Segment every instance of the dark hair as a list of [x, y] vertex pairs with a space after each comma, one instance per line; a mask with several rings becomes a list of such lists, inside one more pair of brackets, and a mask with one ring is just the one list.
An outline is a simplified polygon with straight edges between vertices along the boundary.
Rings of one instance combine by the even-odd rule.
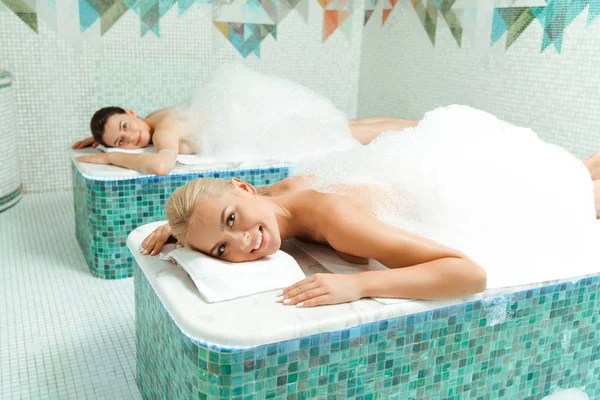
[[105, 107], [95, 112], [90, 122], [90, 126], [91, 132], [96, 142], [103, 145], [109, 147], [103, 139], [104, 130], [106, 123], [111, 116], [117, 114], [126, 114], [125, 110], [119, 107], [110, 106], [112, 107]]

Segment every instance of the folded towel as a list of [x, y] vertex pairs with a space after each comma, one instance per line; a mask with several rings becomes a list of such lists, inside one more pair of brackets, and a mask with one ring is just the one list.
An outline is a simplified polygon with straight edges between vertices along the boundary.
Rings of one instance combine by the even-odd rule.
[[156, 151], [153, 145], [149, 145], [149, 146], [143, 148], [133, 149], [127, 149], [111, 147], [106, 147], [100, 144], [96, 147], [96, 148], [104, 152], [120, 152], [134, 154], [152, 153], [156, 153]]
[[[179, 154], [177, 157], [177, 162], [184, 165], [206, 165], [217, 166], [223, 164], [240, 163], [248, 161], [272, 163], [283, 162], [280, 160], [273, 160], [256, 157], [249, 157], [242, 159], [238, 158], [232, 159], [219, 159], [212, 157], [201, 156], [194, 154]], [[120, 152], [134, 154], [156, 153], [156, 149], [152, 144], [144, 148], [134, 149], [126, 149], [110, 147], [106, 147], [98, 144], [97, 149], [106, 152]], [[233, 166], [229, 166], [230, 169]]]
[[283, 251], [279, 251], [272, 255], [255, 261], [239, 263], [231, 263], [185, 248], [179, 248], [168, 253], [167, 257], [180, 266], [187, 272], [206, 302], [211, 303], [224, 301], [273, 290], [285, 288], [301, 280], [306, 277], [293, 257]]

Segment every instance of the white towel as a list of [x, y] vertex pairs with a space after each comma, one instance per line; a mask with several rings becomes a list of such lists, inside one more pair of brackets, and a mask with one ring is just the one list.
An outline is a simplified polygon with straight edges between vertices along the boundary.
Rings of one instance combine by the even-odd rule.
[[247, 296], [272, 290], [283, 289], [301, 280], [306, 277], [293, 257], [283, 251], [279, 251], [272, 255], [255, 261], [239, 263], [231, 263], [185, 248], [179, 248], [168, 253], [167, 257], [171, 259], [184, 269], [189, 275], [206, 302], [211, 303], [224, 301]]
[[[219, 159], [212, 157], [201, 156], [194, 154], [179, 154], [177, 157], [177, 162], [184, 165], [204, 165], [217, 166], [221, 165], [226, 166], [230, 169], [232, 168], [231, 163], [240, 163], [249, 161], [252, 162], [279, 163], [284, 162], [281, 160], [274, 160], [257, 157], [249, 157], [242, 160], [238, 158], [232, 159]], [[150, 145], [144, 148], [134, 149], [126, 149], [110, 147], [106, 147], [102, 145], [98, 145], [96, 148], [105, 152], [120, 152], [134, 154], [152, 154], [157, 152], [153, 145]], [[239, 167], [239, 165], [234, 165], [233, 167]]]
[[106, 147], [100, 144], [95, 148], [104, 152], [118, 152], [134, 154], [152, 153], [156, 153], [156, 151], [153, 145], [149, 145], [149, 146], [143, 148], [131, 149], [127, 149], [112, 147]]

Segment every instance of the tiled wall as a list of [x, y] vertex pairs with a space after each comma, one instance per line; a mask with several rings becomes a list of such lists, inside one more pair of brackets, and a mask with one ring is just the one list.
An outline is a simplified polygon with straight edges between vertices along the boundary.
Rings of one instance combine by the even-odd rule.
[[53, 191], [72, 187], [67, 150], [73, 142], [88, 135], [90, 117], [97, 108], [107, 105], [122, 105], [143, 114], [178, 101], [223, 63], [242, 61], [254, 69], [297, 81], [332, 99], [337, 106], [352, 117], [356, 112], [363, 6], [361, 1], [344, 1], [284, 0], [276, 2], [247, 0], [155, 1], [112, 0], [100, 2], [84, 0], [0, 0], [0, 67], [13, 73], [19, 147], [25, 189], [31, 191]]
[[531, 127], [545, 140], [565, 146], [579, 156], [586, 156], [600, 149], [600, 0], [457, 0], [415, 0], [387, 1], [367, 0], [368, 8], [375, 9], [364, 29], [359, 83], [358, 114], [362, 116], [380, 114], [419, 119], [426, 111], [441, 105], [460, 103], [484, 109], [514, 123]]
[[71, 188], [67, 150], [74, 141], [87, 136], [89, 118], [97, 108], [110, 104], [125, 106], [143, 114], [178, 101], [222, 63], [242, 60], [255, 69], [295, 80], [331, 98], [349, 116], [385, 115], [418, 118], [426, 111], [443, 104], [462, 103], [484, 109], [515, 123], [532, 127], [545, 139], [565, 146], [582, 157], [600, 148], [600, 83], [598, 66], [600, 62], [600, 0], [349, 0], [283, 0], [278, 2], [250, 0], [149, 1], [115, 0], [96, 2], [89, 0], [0, 0], [0, 69], [10, 70], [14, 77], [16, 123], [24, 187], [30, 191], [49, 191]]

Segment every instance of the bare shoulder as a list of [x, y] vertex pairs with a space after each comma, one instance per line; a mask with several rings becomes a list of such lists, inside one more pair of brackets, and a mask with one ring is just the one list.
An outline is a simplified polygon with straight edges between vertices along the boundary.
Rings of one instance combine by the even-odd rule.
[[[297, 198], [307, 216], [314, 220], [315, 225], [323, 228], [351, 213], [362, 212], [356, 206], [355, 202], [348, 196], [330, 193], [322, 193], [311, 190], [304, 190], [296, 193]], [[323, 229], [318, 230], [323, 232]]]
[[310, 181], [309, 177], [299, 176], [292, 176], [270, 185], [263, 187], [263, 192], [267, 193], [271, 196], [279, 196], [287, 194], [293, 192], [305, 191], [309, 187]]
[[172, 136], [181, 137], [187, 126], [186, 121], [175, 115], [164, 114], [160, 116], [155, 119], [154, 134], [156, 138], [165, 136], [174, 137]]

